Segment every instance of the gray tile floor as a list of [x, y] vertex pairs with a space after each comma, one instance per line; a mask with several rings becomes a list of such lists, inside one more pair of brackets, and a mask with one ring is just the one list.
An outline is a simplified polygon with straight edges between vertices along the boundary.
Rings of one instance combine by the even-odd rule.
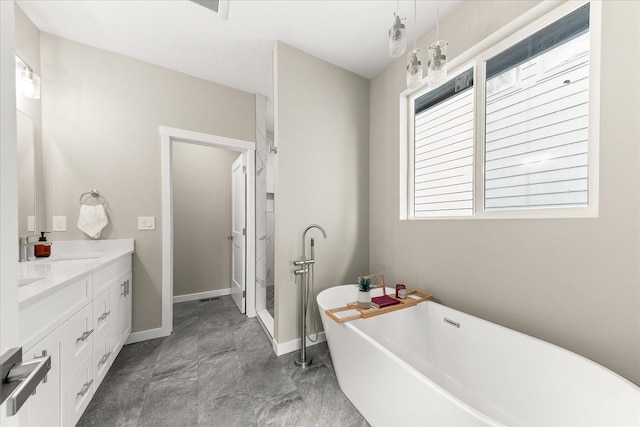
[[174, 305], [174, 333], [169, 337], [124, 346], [79, 422], [78, 426], [280, 426], [369, 426], [361, 415], [339, 389], [326, 342], [309, 348], [308, 354], [314, 361], [310, 368], [301, 371], [293, 365], [294, 353], [276, 357], [257, 320], [242, 316], [228, 296], [211, 300], [188, 302]]

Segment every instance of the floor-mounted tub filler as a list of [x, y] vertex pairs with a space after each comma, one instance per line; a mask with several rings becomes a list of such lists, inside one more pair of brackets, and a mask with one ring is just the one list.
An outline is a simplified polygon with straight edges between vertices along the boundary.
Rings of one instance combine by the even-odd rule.
[[317, 300], [338, 381], [342, 390], [372, 426], [468, 425], [589, 426], [640, 426], [640, 388], [609, 370], [570, 351], [430, 301], [405, 309], [370, 318], [337, 323], [323, 312], [328, 309], [344, 306], [355, 299], [357, 290], [352, 284], [326, 289], [318, 295]]

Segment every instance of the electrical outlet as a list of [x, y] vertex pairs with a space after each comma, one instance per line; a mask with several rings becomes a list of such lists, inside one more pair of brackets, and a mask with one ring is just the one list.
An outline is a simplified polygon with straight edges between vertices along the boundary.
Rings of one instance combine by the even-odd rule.
[[155, 230], [155, 217], [138, 217], [138, 230]]
[[66, 231], [66, 216], [52, 216], [52, 231]]
[[27, 219], [27, 231], [30, 232], [34, 232], [36, 231], [35, 226], [35, 216], [28, 216]]

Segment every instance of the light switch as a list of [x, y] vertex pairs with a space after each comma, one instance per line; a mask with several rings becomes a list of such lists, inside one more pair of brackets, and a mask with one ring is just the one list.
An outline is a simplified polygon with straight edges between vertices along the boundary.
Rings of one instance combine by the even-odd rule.
[[66, 231], [66, 216], [52, 216], [52, 231]]
[[30, 232], [35, 232], [35, 216], [28, 216], [27, 219], [27, 231]]
[[138, 229], [141, 230], [155, 230], [155, 217], [138, 217]]

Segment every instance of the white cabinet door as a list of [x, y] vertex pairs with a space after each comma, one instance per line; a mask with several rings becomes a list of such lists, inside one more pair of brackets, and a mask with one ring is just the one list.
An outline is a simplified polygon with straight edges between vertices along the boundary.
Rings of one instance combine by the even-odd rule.
[[94, 368], [95, 388], [97, 389], [109, 368], [111, 364], [113, 349], [109, 344], [111, 332], [111, 320], [112, 314], [110, 297], [111, 293], [109, 288], [105, 286], [103, 291], [94, 299], [93, 304], [94, 338], [93, 356], [94, 360], [93, 364]]
[[110, 335], [106, 333], [103, 337], [96, 341], [93, 352], [93, 363], [95, 383], [94, 384], [96, 391], [104, 378], [111, 364], [112, 357], [110, 356], [113, 354], [112, 349], [109, 344]]
[[110, 343], [112, 350], [112, 361], [118, 355], [122, 347], [123, 343], [121, 339], [121, 314], [120, 301], [124, 292], [124, 286], [121, 286], [123, 282], [119, 279], [114, 279], [109, 286], [110, 298], [110, 307], [111, 311], [110, 320], [110, 329], [109, 333], [110, 337]]
[[125, 291], [121, 298], [120, 313], [120, 320], [121, 340], [123, 345], [131, 333], [132, 327], [132, 274], [129, 273], [120, 280], [124, 283]]
[[94, 375], [93, 370], [93, 340], [94, 336], [92, 303], [88, 303], [64, 324], [61, 346], [62, 362], [61, 388], [62, 410], [61, 418], [63, 426], [73, 426], [78, 420], [92, 396]]
[[51, 356], [51, 367], [45, 378], [38, 386], [36, 390], [36, 394], [31, 396], [27, 402], [28, 420], [27, 425], [31, 427], [39, 427], [60, 426], [60, 353], [61, 327], [30, 349], [23, 353], [23, 360], [31, 360], [38, 357], [45, 356]]
[[62, 423], [66, 426], [74, 426], [79, 419], [89, 403], [95, 391], [94, 379], [93, 360], [92, 353], [89, 353], [85, 359], [80, 364], [70, 377], [64, 379], [62, 390], [64, 410]]

